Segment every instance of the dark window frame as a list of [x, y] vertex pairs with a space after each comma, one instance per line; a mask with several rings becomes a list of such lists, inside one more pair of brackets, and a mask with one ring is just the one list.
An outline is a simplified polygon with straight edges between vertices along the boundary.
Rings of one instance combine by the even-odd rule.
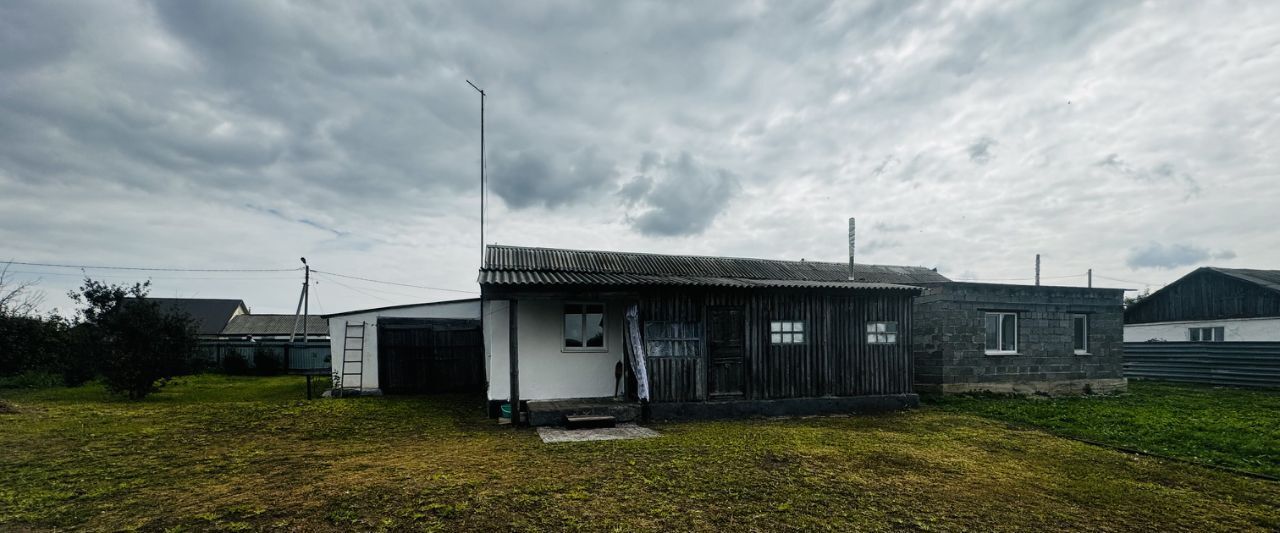
[[[608, 314], [606, 304], [602, 302], [580, 301], [565, 301], [561, 307], [562, 311], [561, 316], [562, 338], [561, 351], [567, 353], [597, 353], [608, 352], [608, 333], [607, 320]], [[594, 308], [599, 308], [601, 336], [601, 346], [584, 346], [589, 339], [585, 338], [587, 329], [587, 317], [594, 313], [590, 312]], [[567, 317], [572, 314], [580, 316], [579, 333], [582, 338], [577, 341], [584, 345], [576, 346], [568, 345], [570, 338], [567, 327]], [[582, 312], [570, 313], [570, 306], [578, 306]]]
[[769, 323], [770, 344], [776, 346], [801, 345], [808, 344], [808, 340], [811, 332], [808, 328], [806, 322], [802, 320], [771, 320]]
[[[897, 345], [901, 337], [897, 327], [898, 321], [868, 321], [865, 325], [864, 330], [865, 338], [867, 345]], [[883, 329], [878, 328], [883, 325]]]

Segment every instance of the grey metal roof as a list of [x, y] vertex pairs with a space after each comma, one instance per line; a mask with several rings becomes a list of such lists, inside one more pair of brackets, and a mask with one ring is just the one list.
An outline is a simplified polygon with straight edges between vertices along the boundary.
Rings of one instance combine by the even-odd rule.
[[467, 298], [465, 299], [458, 299], [429, 302], [396, 305], [346, 311], [321, 315], [320, 316], [325, 319], [356, 314], [389, 310], [431, 306], [435, 305], [454, 304], [480, 301], [480, 298]]
[[480, 285], [515, 285], [538, 284], [713, 286], [720, 287], [812, 287], [835, 288], [909, 288], [902, 284], [946, 282], [950, 280], [930, 269], [918, 267], [855, 264], [855, 280], [849, 280], [847, 265], [843, 263], [759, 259], [556, 249], [491, 245], [486, 248], [486, 259], [479, 278]]
[[1273, 291], [1280, 292], [1280, 270], [1238, 269], [1240, 268], [1204, 267], [1211, 270], [1248, 282], [1253, 283], [1262, 287]]
[[[254, 315], [248, 314], [234, 316], [221, 332], [222, 335], [258, 335], [262, 336], [277, 335], [290, 335], [293, 331], [295, 320], [295, 315], [289, 314], [268, 314]], [[307, 331], [312, 334], [319, 334], [327, 336], [329, 334], [327, 320], [315, 315], [306, 316]], [[300, 323], [298, 332], [302, 331]]]
[[243, 301], [238, 299], [208, 299], [186, 298], [153, 298], [146, 298], [160, 305], [162, 309], [181, 312], [190, 316], [195, 324], [198, 335], [215, 335], [221, 332], [238, 308], [243, 308], [246, 313], [248, 310]]

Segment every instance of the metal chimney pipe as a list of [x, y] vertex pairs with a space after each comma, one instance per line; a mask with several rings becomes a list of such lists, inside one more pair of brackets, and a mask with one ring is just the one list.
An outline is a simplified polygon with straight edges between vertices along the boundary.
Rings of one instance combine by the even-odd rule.
[[848, 219], [848, 258], [849, 280], [855, 280], [854, 263], [855, 265], [855, 218], [852, 217]]

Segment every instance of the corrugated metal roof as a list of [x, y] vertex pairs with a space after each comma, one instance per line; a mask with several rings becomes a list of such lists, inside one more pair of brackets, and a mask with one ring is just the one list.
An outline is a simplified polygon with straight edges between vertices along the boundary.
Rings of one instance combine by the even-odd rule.
[[160, 305], [162, 309], [181, 312], [190, 316], [196, 326], [197, 334], [204, 335], [216, 335], [223, 329], [238, 308], [243, 308], [247, 312], [247, 307], [242, 300], [236, 299], [165, 298], [154, 298], [148, 297], [147, 299]]
[[901, 284], [947, 282], [947, 278], [928, 268], [855, 264], [856, 280], [849, 280], [847, 265], [843, 263], [677, 255], [600, 251], [590, 251], [490, 245], [487, 249], [485, 266], [481, 271], [479, 281], [481, 285], [569, 284], [582, 285], [667, 285], [737, 287], [816, 287], [839, 288], [908, 288]]
[[[232, 318], [221, 332], [222, 335], [290, 335], [293, 331], [295, 320], [295, 315], [278, 314], [264, 314], [260, 315], [238, 315]], [[312, 334], [321, 334], [326, 336], [329, 334], [327, 320], [319, 316], [309, 314], [306, 321], [307, 331]], [[298, 332], [302, 331], [300, 323]]]
[[1280, 270], [1268, 270], [1213, 267], [1205, 267], [1218, 272], [1245, 281], [1249, 282], [1274, 291], [1280, 292]]

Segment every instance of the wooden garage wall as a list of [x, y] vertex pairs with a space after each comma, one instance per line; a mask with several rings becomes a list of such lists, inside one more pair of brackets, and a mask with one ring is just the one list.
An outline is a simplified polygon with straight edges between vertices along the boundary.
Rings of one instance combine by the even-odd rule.
[[[641, 320], [647, 321], [695, 322], [704, 325], [698, 357], [652, 357], [647, 359], [654, 402], [702, 401], [706, 399], [706, 371], [708, 355], [705, 332], [706, 308], [710, 306], [742, 306], [745, 312], [746, 399], [767, 399], [896, 394], [913, 392], [910, 350], [911, 293], [904, 291], [865, 291], [852, 294], [805, 290], [738, 290], [689, 292], [662, 291], [643, 295], [641, 299]], [[806, 324], [809, 343], [793, 345], [774, 345], [769, 342], [769, 322], [773, 320], [803, 320]], [[867, 345], [864, 326], [867, 321], [894, 321], [898, 323], [898, 339], [895, 345]]]

